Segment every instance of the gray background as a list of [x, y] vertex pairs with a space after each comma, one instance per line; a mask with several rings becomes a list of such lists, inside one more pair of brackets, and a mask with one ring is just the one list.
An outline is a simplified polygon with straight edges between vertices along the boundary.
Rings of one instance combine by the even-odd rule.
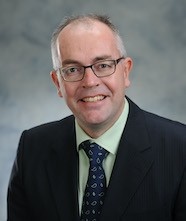
[[6, 193], [9, 176], [20, 135], [23, 130], [45, 122], [59, 119], [70, 113], [65, 105], [63, 100], [58, 98], [54, 87], [50, 80], [49, 73], [52, 68], [50, 53], [50, 40], [51, 34], [63, 17], [70, 14], [74, 14], [91, 12], [106, 13], [110, 15], [113, 22], [117, 24], [125, 41], [128, 54], [134, 58], [134, 68], [131, 75], [132, 84], [128, 94], [139, 106], [163, 116], [186, 123], [186, 103], [185, 99], [186, 89], [186, 60], [185, 56], [186, 52], [186, 0], [180, 0], [98, 0], [91, 1], [85, 0], [16, 0], [0, 0], [0, 221], [6, 220]]

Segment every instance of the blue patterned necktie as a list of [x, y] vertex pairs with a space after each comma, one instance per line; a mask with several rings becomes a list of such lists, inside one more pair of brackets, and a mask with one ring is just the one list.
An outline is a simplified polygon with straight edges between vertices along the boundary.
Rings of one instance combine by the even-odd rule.
[[106, 180], [104, 170], [102, 166], [102, 163], [105, 158], [108, 154], [108, 152], [97, 144], [95, 143], [91, 143], [90, 141], [86, 141], [82, 143], [81, 144], [80, 148], [83, 148], [88, 157], [90, 162], [89, 173], [87, 182], [84, 195], [82, 207], [81, 221], [98, 221], [104, 201], [104, 199], [106, 191]]

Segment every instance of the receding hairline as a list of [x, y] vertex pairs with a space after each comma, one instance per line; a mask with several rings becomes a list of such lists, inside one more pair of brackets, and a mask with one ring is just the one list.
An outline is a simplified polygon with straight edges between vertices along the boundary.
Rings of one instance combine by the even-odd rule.
[[124, 46], [123, 41], [121, 37], [117, 27], [111, 22], [110, 17], [106, 15], [89, 14], [87, 15], [82, 15], [65, 17], [55, 31], [53, 32], [51, 42], [52, 57], [54, 68], [58, 66], [59, 66], [60, 60], [58, 50], [57, 51], [57, 46], [58, 38], [60, 34], [67, 26], [72, 25], [72, 26], [75, 25], [75, 26], [82, 25], [85, 27], [89, 28], [95, 24], [97, 22], [99, 22], [106, 26], [110, 29], [114, 36], [115, 36], [118, 48], [121, 53], [122, 56], [126, 57], [127, 55], [126, 50]]
[[57, 28], [54, 32], [52, 36], [53, 38], [55, 35], [57, 39], [57, 37], [62, 30], [66, 27], [71, 24], [74, 25], [82, 24], [86, 25], [92, 24], [97, 21], [98, 22], [102, 23], [109, 27], [115, 34], [119, 34], [118, 30], [115, 25], [114, 26], [110, 20], [110, 17], [106, 15], [89, 14], [87, 15], [83, 15], [73, 16], [65, 17]]

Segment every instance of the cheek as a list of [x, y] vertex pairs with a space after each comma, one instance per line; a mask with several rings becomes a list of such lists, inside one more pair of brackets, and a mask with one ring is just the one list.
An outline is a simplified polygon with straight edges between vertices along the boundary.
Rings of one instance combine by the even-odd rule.
[[118, 87], [121, 89], [123, 89], [123, 92], [128, 86], [129, 88], [130, 82], [129, 77], [126, 71], [124, 71], [126, 70], [122, 68], [121, 70], [122, 71], [117, 74], [116, 73], [116, 78], [118, 79], [116, 79]]
[[123, 93], [127, 82], [126, 81], [126, 80], [123, 74], [119, 73], [114, 73], [116, 74], [112, 75], [112, 80], [111, 78], [109, 82], [108, 80], [108, 84], [112, 90], [113, 91], [116, 93]]
[[76, 89], [75, 85], [71, 84], [73, 83], [65, 82], [61, 82], [60, 85], [60, 89], [63, 97], [67, 103], [73, 98], [74, 99], [76, 93]]

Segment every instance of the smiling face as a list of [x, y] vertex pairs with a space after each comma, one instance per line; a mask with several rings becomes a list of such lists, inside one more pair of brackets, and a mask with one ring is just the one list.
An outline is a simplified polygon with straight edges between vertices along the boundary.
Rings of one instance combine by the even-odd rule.
[[[130, 85], [129, 77], [129, 73], [132, 66], [132, 61], [128, 56], [117, 64], [115, 73], [109, 76], [100, 78], [97, 77], [90, 68], [86, 69], [84, 77], [81, 81], [75, 82], [65, 82], [60, 75], [55, 72], [56, 71], [51, 72], [52, 79], [57, 87], [59, 95], [64, 98], [68, 106], [71, 110], [76, 118], [78, 123], [86, 133], [95, 138], [99, 136], [112, 126], [119, 117], [124, 107], [124, 98], [125, 88]], [[60, 54], [63, 68], [64, 67], [76, 65], [80, 65], [87, 66], [101, 60], [111, 59], [115, 60], [122, 56], [121, 55], [116, 44], [116, 39], [112, 31], [103, 23], [96, 21], [92, 21], [90, 25], [84, 24], [70, 24], [63, 29], [59, 35], [58, 40]]]

